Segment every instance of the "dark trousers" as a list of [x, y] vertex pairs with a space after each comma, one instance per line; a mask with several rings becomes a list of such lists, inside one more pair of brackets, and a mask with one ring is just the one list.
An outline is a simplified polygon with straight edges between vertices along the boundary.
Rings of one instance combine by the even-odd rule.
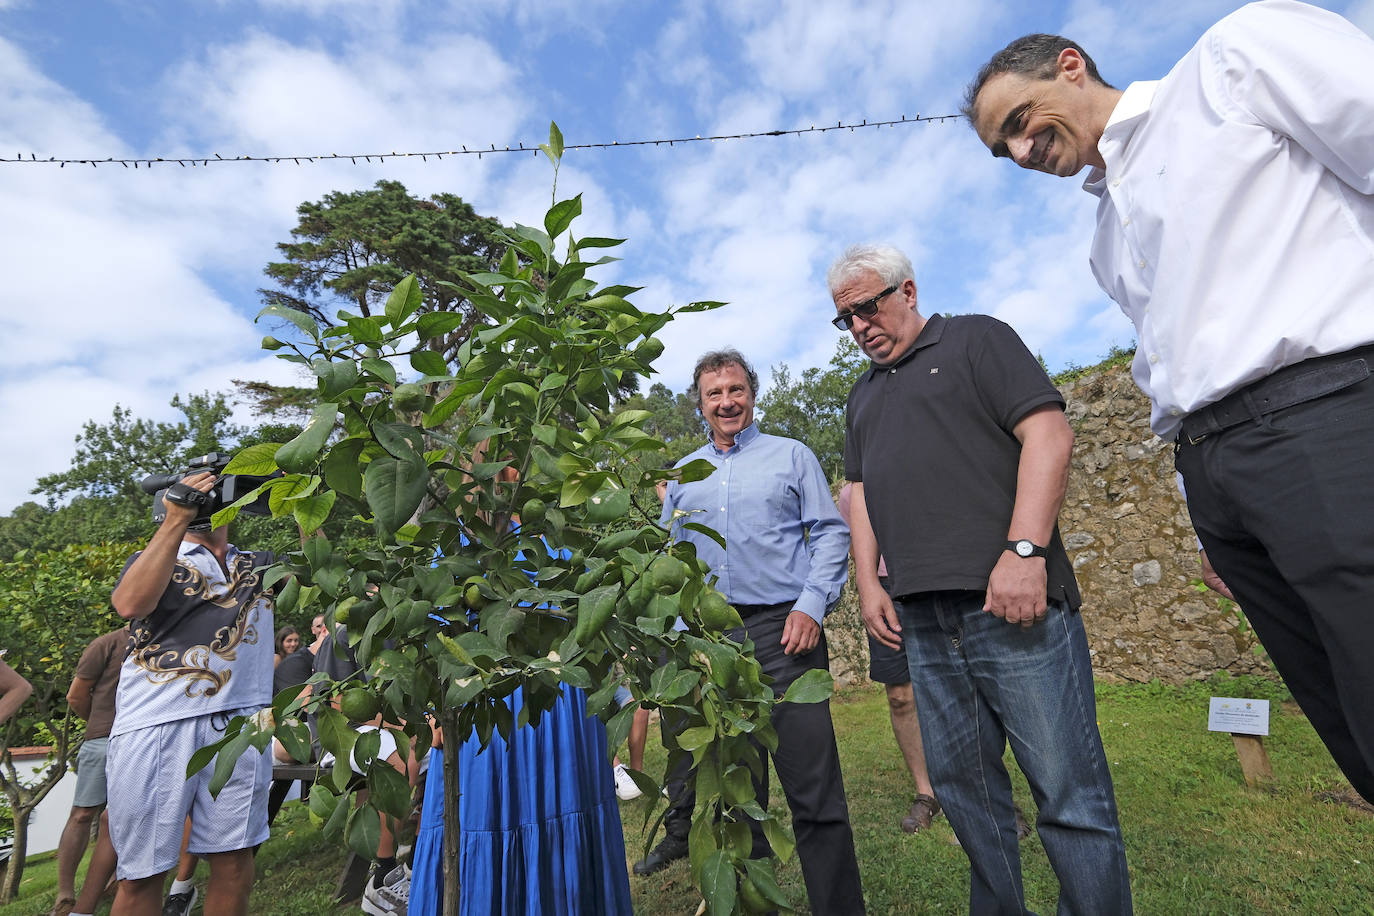
[[[815, 915], [864, 913], [862, 890], [828, 701], [814, 704], [779, 704], [774, 707], [771, 720], [778, 737], [778, 748], [771, 757], [791, 812], [797, 851], [812, 911]], [[728, 635], [740, 641], [746, 633], [755, 642], [755, 652], [764, 672], [774, 678], [773, 691], [780, 697], [795, 679], [812, 668], [828, 668], [828, 652], [824, 636], [809, 654], [787, 656], [779, 643], [791, 603], [764, 608], [745, 617], [745, 627]], [[696, 798], [691, 782], [690, 758], [684, 758], [668, 776], [666, 787], [673, 804], [664, 822], [669, 836], [686, 839]], [[767, 854], [768, 844], [756, 822], [752, 822], [755, 855]], [[768, 805], [767, 767], [761, 780], [754, 780], [759, 804]], [[665, 743], [673, 740], [665, 722]]]
[[[1244, 421], [1214, 433], [1185, 423], [1176, 454], [1176, 466], [1183, 476], [1192, 520], [1213, 567], [1230, 588], [1299, 705], [1354, 788], [1368, 800], [1374, 800], [1374, 377], [1350, 383], [1352, 360], [1324, 359], [1281, 371], [1284, 378], [1296, 378], [1318, 397], [1270, 412], [1264, 382], [1188, 418], [1240, 409], [1251, 414]], [[1320, 395], [1325, 378], [1336, 390]]]

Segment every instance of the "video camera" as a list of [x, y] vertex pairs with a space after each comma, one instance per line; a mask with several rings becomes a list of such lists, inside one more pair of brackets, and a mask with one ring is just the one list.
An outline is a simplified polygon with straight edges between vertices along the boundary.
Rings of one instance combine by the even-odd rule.
[[[279, 472], [270, 476], [232, 474], [220, 476], [205, 496], [205, 501], [198, 509], [198, 514], [189, 526], [189, 530], [209, 530], [212, 516], [221, 509], [233, 503], [273, 477], [280, 476]], [[154, 496], [152, 515], [154, 523], [161, 524], [166, 515], [165, 498], [169, 489], [187, 476], [207, 471], [219, 474], [229, 463], [231, 456], [215, 452], [191, 460], [185, 470], [174, 474], [157, 474], [148, 476], [139, 484], [143, 491]], [[251, 503], [241, 507], [240, 512], [249, 515], [269, 515], [268, 495], [264, 493]]]

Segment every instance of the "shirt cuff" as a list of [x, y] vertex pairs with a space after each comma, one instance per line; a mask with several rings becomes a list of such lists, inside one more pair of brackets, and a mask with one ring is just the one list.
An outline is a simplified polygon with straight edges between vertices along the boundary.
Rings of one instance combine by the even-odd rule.
[[797, 599], [792, 610], [803, 612], [813, 619], [819, 625], [823, 625], [823, 619], [827, 610], [823, 603], [816, 599], [814, 595], [804, 594]]

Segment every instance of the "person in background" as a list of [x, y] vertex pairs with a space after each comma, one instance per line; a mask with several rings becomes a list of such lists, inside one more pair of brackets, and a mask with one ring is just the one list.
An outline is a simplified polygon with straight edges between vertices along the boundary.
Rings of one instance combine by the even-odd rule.
[[[115, 717], [115, 696], [122, 664], [129, 647], [130, 632], [127, 626], [96, 638], [83, 651], [67, 694], [67, 701], [73, 713], [87, 721], [76, 763], [77, 780], [72, 806], [57, 849], [58, 884], [57, 899], [50, 916], [90, 916], [113, 876], [115, 867], [114, 849], [109, 838], [107, 821], [99, 817], [106, 804], [105, 759], [109, 733]], [[95, 847], [79, 900], [74, 890], [75, 872], [90, 840], [92, 824], [98, 821], [100, 825]]]
[[288, 625], [281, 628], [276, 632], [275, 644], [274, 667], [279, 664], [288, 656], [294, 653], [300, 648], [302, 641], [296, 628]]
[[32, 685], [22, 676], [2, 660], [5, 650], [0, 650], [0, 724], [8, 721], [31, 695], [33, 690]]
[[[917, 796], [908, 813], [900, 820], [900, 828], [906, 833], [915, 833], [928, 828], [940, 811], [927, 771], [918, 715], [905, 653], [884, 644], [867, 633], [870, 658], [869, 675], [871, 680], [884, 685], [894, 736], [917, 790]], [[847, 524], [853, 527], [850, 517], [852, 483], [846, 483], [838, 494], [837, 505]], [[888, 573], [881, 555], [878, 560], [878, 576], [884, 584]]]
[[[821, 621], [838, 601], [848, 576], [848, 531], [830, 495], [828, 483], [814, 454], [799, 441], [761, 433], [753, 419], [758, 377], [738, 350], [726, 349], [704, 354], [694, 368], [691, 392], [710, 431], [706, 443], [679, 463], [705, 458], [717, 469], [701, 481], [669, 483], [660, 524], [671, 525], [673, 537], [692, 544], [717, 577], [717, 586], [741, 615], [743, 626], [728, 632], [732, 639], [754, 641], [755, 655], [778, 698], [798, 678], [812, 670], [828, 669], [828, 651]], [[863, 895], [829, 702], [777, 703], [770, 713], [778, 744], [771, 757], [791, 813], [798, 856], [812, 912], [818, 915], [864, 913]], [[684, 756], [666, 780], [670, 801], [663, 839], [633, 870], [646, 876], [689, 854], [688, 841], [695, 798], [689, 757]], [[767, 854], [768, 844], [757, 821], [750, 820], [755, 855]], [[724, 549], [716, 540], [684, 526], [689, 520], [713, 529], [726, 539]], [[757, 802], [768, 807], [767, 776], [755, 780]]]

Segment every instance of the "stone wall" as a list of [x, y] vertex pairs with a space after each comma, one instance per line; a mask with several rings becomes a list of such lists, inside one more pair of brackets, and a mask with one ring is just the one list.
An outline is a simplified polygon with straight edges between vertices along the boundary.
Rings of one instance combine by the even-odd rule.
[[[1083, 615], [1096, 674], [1105, 681], [1159, 681], [1174, 683], [1205, 678], [1218, 671], [1272, 675], [1272, 669], [1233, 610], [1214, 593], [1193, 587], [1199, 578], [1196, 542], [1184, 503], [1175, 486], [1172, 444], [1163, 442], [1149, 430], [1149, 402], [1134, 385], [1126, 365], [1097, 371], [1062, 386], [1076, 440], [1060, 528], [1084, 597]], [[834, 675], [842, 682], [866, 676], [867, 652], [852, 587], [827, 625]]]
[[1200, 576], [1195, 535], [1175, 481], [1172, 443], [1163, 442], [1149, 430], [1150, 403], [1134, 384], [1126, 365], [1090, 373], [1062, 387], [1076, 439], [1068, 488], [1059, 524], [1084, 596], [1084, 618], [1097, 674], [1107, 680], [1179, 682], [1204, 678], [1216, 672], [1273, 674], [1271, 668], [1231, 607], [1211, 591], [1199, 592], [1194, 586]]

